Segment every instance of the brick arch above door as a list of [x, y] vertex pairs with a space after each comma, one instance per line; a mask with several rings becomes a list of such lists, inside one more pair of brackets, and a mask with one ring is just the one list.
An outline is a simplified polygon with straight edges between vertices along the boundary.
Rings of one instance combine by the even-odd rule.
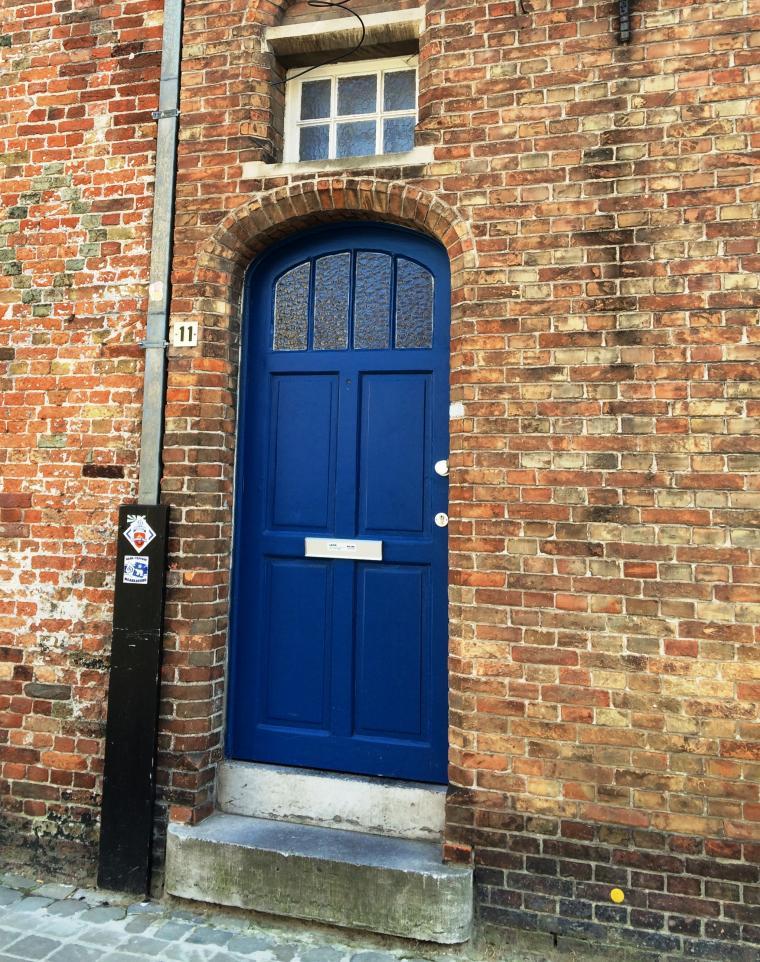
[[477, 267], [474, 239], [468, 222], [454, 209], [423, 189], [394, 182], [347, 177], [293, 182], [256, 196], [227, 215], [218, 225], [199, 253], [194, 278], [197, 287], [203, 291], [193, 306], [205, 315], [208, 309], [208, 297], [228, 299], [231, 306], [238, 303], [228, 295], [231, 290], [240, 292], [245, 271], [254, 257], [272, 243], [298, 231], [330, 221], [364, 219], [399, 224], [428, 234], [439, 241], [447, 251], [451, 265], [453, 321], [458, 306], [467, 300], [467, 287], [471, 272]]

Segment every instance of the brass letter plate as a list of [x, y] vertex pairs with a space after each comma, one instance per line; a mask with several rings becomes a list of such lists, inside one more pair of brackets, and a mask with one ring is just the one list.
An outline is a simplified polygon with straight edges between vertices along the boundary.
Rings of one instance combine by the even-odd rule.
[[382, 540], [349, 540], [309, 537], [305, 537], [305, 556], [317, 558], [331, 558], [347, 560], [355, 560], [378, 561], [382, 560]]

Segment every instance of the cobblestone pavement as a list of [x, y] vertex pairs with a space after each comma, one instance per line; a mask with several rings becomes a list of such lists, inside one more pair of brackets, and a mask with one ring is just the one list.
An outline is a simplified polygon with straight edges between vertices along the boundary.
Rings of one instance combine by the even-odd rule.
[[59, 884], [45, 883], [15, 875], [0, 875], [0, 962], [26, 962], [40, 960], [52, 962], [138, 962], [149, 959], [159, 962], [451, 962], [472, 957], [461, 950], [447, 951], [416, 943], [398, 949], [401, 940], [395, 940], [393, 949], [368, 935], [364, 941], [347, 933], [344, 941], [336, 931], [297, 923], [290, 926], [230, 913], [200, 914], [159, 902], [134, 902], [106, 893]]

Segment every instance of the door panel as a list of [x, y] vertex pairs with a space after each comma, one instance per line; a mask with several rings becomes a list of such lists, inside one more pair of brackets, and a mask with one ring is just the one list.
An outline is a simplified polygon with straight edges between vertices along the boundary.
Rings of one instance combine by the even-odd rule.
[[261, 698], [267, 710], [262, 720], [265, 724], [279, 726], [306, 725], [327, 730], [329, 726], [330, 649], [327, 642], [330, 635], [331, 607], [331, 578], [328, 564], [313, 560], [268, 559], [266, 563], [264, 603], [267, 629], [264, 641]]
[[[431, 522], [436, 512], [447, 511], [447, 480], [432, 472], [432, 463], [448, 456], [449, 275], [446, 255], [435, 242], [398, 227], [344, 224], [303, 235], [264, 254], [248, 275], [242, 362], [236, 493], [227, 750], [235, 758], [425, 781], [447, 780], [447, 534]], [[382, 561], [353, 561], [350, 557], [304, 558], [304, 538], [382, 540]]]
[[421, 740], [428, 734], [425, 698], [429, 660], [429, 633], [427, 624], [428, 596], [428, 568], [420, 566], [365, 565], [359, 569], [357, 604], [355, 731], [360, 734], [384, 735], [389, 739], [408, 739]]
[[361, 418], [360, 512], [359, 527], [361, 532], [389, 532], [421, 534], [425, 528], [425, 508], [429, 509], [429, 487], [425, 473], [427, 461], [426, 455], [431, 446], [427, 399], [430, 374], [426, 373], [373, 373], [362, 376]]
[[334, 516], [338, 378], [333, 374], [281, 374], [271, 377], [271, 418], [269, 465], [269, 495], [271, 526], [325, 530], [332, 527]]

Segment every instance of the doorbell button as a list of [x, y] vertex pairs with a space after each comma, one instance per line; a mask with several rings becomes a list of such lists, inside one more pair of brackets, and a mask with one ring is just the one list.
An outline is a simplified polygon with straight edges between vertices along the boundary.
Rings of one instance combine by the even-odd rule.
[[446, 513], [441, 512], [436, 514], [434, 519], [435, 523], [438, 527], [447, 527], [449, 519]]

